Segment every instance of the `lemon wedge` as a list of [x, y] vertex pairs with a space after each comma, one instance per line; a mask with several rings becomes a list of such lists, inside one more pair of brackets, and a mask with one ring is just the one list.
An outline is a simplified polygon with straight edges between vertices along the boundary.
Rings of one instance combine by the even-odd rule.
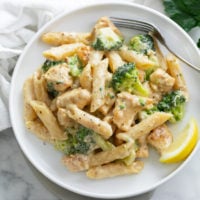
[[169, 146], [171, 147], [167, 148], [164, 152], [163, 151], [160, 158], [160, 162], [165, 163], [174, 163], [179, 162], [187, 158], [194, 148], [198, 140], [198, 128], [196, 120], [193, 118], [192, 117], [185, 127], [177, 136], [174, 140], [174, 142]]

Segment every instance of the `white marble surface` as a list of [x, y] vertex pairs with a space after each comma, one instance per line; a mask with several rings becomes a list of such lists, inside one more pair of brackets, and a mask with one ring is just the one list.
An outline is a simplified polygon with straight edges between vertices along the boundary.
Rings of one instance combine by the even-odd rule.
[[[0, 200], [72, 200], [70, 199], [83, 200], [90, 199], [92, 198], [83, 197], [63, 189], [57, 186], [51, 182], [36, 170], [24, 156], [18, 145], [13, 133], [12, 129], [8, 129], [0, 133]], [[188, 165], [179, 173], [169, 181], [162, 185], [154, 191], [148, 194], [141, 196], [133, 198], [127, 198], [130, 200], [200, 200], [200, 149]]]

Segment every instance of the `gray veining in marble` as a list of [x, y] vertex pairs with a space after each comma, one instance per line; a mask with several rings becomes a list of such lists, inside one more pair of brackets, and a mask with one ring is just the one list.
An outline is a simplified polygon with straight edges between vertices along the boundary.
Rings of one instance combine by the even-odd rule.
[[[69, 200], [73, 199], [80, 200], [92, 200], [92, 198], [85, 197], [77, 195], [62, 188], [56, 185], [50, 181], [34, 168], [30, 162], [26, 159], [19, 147], [13, 133], [11, 129], [7, 129], [7, 130], [0, 133], [0, 196], [0, 200]], [[200, 151], [198, 151], [194, 158], [191, 161], [182, 171], [169, 181], [158, 188], [153, 192], [138, 197], [132, 198], [127, 198], [126, 200], [200, 200]]]

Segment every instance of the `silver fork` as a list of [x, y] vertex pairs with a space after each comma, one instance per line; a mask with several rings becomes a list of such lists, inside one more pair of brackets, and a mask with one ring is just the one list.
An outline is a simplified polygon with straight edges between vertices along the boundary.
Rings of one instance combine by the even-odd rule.
[[200, 72], [200, 68], [194, 65], [186, 60], [171, 49], [167, 44], [165, 40], [161, 34], [158, 28], [154, 25], [143, 21], [132, 19], [127, 19], [114, 17], [110, 17], [111, 21], [117, 26], [119, 27], [123, 27], [125, 28], [138, 30], [149, 33], [149, 34], [153, 36], [160, 41], [160, 43], [166, 47], [168, 51], [175, 55], [177, 57], [182, 61], [192, 68], [198, 72]]

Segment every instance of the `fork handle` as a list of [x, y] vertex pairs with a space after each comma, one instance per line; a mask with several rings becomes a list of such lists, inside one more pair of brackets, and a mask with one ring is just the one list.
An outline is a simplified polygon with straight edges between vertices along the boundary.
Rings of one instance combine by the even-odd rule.
[[189, 62], [173, 51], [164, 43], [163, 42], [164, 46], [168, 49], [167, 50], [173, 54], [183, 62], [192, 68], [196, 71], [200, 73], [200, 67], [198, 67]]

